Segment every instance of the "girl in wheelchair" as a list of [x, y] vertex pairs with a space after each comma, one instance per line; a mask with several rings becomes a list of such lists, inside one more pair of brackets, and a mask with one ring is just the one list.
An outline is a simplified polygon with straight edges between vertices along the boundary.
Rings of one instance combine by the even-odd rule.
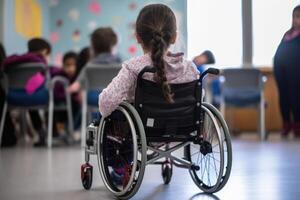
[[[228, 129], [224, 120], [220, 114], [212, 105], [202, 102], [202, 80], [206, 73], [218, 74], [218, 70], [210, 69], [200, 75], [193, 62], [185, 60], [182, 53], [172, 53], [168, 51], [170, 45], [175, 43], [177, 35], [176, 19], [172, 10], [164, 4], [152, 4], [144, 7], [139, 14], [136, 21], [136, 38], [143, 50], [144, 54], [124, 62], [118, 74], [99, 96], [99, 109], [102, 117], [100, 122], [92, 123], [87, 129], [85, 154], [86, 164], [82, 166], [81, 177], [84, 188], [89, 189], [92, 183], [92, 167], [89, 163], [89, 154], [97, 154], [99, 169], [104, 184], [111, 193], [122, 199], [127, 199], [133, 196], [138, 190], [142, 181], [146, 164], [158, 164], [162, 166], [162, 175], [165, 185], [171, 181], [173, 165], [188, 169], [195, 184], [204, 191], [212, 193], [220, 190], [227, 182], [231, 170], [231, 144]], [[184, 158], [175, 157], [172, 152], [184, 147]], [[157, 146], [150, 145], [157, 142], [165, 144]], [[147, 155], [148, 150], [153, 153]], [[159, 161], [164, 157], [165, 161]]]
[[122, 101], [126, 100], [130, 102], [134, 102], [136, 83], [138, 75], [145, 66], [153, 66], [157, 67], [157, 73], [153, 74], [146, 74], [143, 78], [160, 84], [165, 100], [171, 104], [173, 101], [173, 95], [169, 85], [169, 83], [183, 83], [192, 81], [197, 79], [199, 74], [197, 69], [193, 62], [185, 60], [182, 53], [178, 53], [174, 54], [168, 51], [169, 46], [175, 43], [177, 35], [176, 19], [172, 10], [167, 6], [160, 4], [155, 4], [153, 5], [148, 5], [141, 10], [136, 21], [136, 37], [143, 50], [144, 55], [136, 57], [124, 62], [119, 73], [99, 96], [99, 108], [101, 115], [105, 117], [115, 110]]

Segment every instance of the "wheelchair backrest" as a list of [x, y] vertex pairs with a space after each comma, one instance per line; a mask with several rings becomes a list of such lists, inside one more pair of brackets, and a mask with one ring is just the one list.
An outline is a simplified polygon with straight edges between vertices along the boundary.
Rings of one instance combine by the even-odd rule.
[[170, 84], [171, 89], [174, 94], [174, 103], [168, 103], [164, 98], [160, 84], [147, 80], [143, 79], [142, 77], [144, 73], [155, 73], [156, 68], [150, 67], [145, 67], [138, 76], [137, 83], [135, 98], [135, 106], [141, 118], [146, 129], [163, 129], [167, 131], [176, 131], [176, 129], [184, 127], [194, 127], [196, 128], [199, 123], [200, 118], [201, 102], [201, 90], [199, 80], [196, 80], [192, 82], [177, 84]]
[[118, 73], [121, 68], [120, 64], [96, 64], [88, 63], [84, 70], [85, 70], [85, 83], [84, 88], [88, 90], [93, 90], [104, 89], [112, 80]]
[[24, 64], [20, 64], [6, 67], [5, 71], [4, 72], [6, 79], [5, 87], [13, 88], [18, 89], [22, 89], [26, 86], [25, 85], [30, 78], [38, 72], [46, 72], [46, 68], [45, 64], [41, 63], [28, 63]]

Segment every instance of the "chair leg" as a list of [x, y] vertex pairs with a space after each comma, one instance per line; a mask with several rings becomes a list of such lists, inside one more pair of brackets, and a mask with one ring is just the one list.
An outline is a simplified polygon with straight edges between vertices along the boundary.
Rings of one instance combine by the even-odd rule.
[[72, 108], [71, 98], [69, 94], [67, 96], [67, 100], [66, 104], [67, 102], [67, 106], [68, 122], [68, 128], [69, 134], [73, 134], [73, 126], [74, 128], [73, 123], [74, 125], [73, 121]]
[[0, 127], [0, 148], [2, 143], [2, 138], [4, 129], [5, 121], [7, 110], [7, 102], [5, 102], [3, 108], [1, 120]]
[[48, 138], [47, 142], [48, 148], [51, 148], [52, 146], [52, 137], [53, 129], [52, 131], [53, 127], [53, 116], [54, 106], [54, 102], [50, 100], [49, 102], [48, 117]]
[[259, 129], [260, 137], [261, 141], [262, 141], [266, 140], [266, 136], [265, 123], [265, 105], [264, 107], [265, 102], [263, 96], [262, 98], [259, 105]]
[[82, 113], [81, 130], [81, 147], [85, 147], [86, 133], [87, 117], [87, 96], [86, 91], [83, 91], [82, 94], [82, 100], [83, 98], [82, 107]]

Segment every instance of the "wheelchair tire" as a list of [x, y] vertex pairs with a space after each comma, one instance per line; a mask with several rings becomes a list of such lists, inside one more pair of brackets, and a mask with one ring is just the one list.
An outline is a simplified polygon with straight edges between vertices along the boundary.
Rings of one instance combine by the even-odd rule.
[[[144, 174], [147, 159], [146, 155], [147, 147], [146, 138], [142, 122], [137, 112], [133, 106], [125, 102], [123, 102], [110, 116], [101, 119], [98, 131], [98, 142], [97, 153], [99, 170], [105, 186], [113, 195], [120, 199], [129, 199], [137, 192], [141, 184]], [[119, 184], [116, 180], [116, 177], [120, 179]], [[113, 117], [114, 114], [118, 116], [114, 120]], [[117, 128], [112, 128], [110, 132], [109, 127], [119, 127]], [[123, 166], [117, 169], [116, 165]], [[107, 143], [112, 143], [112, 145]]]
[[167, 164], [162, 164], [162, 175], [163, 181], [165, 185], [169, 184], [171, 180], [173, 171], [173, 168], [171, 162], [169, 165], [169, 163]]
[[221, 190], [226, 184], [229, 178], [231, 173], [232, 163], [232, 149], [231, 138], [230, 134], [229, 129], [222, 115], [217, 108], [216, 109], [213, 105], [204, 102], [203, 105], [204, 106], [209, 109], [213, 113], [217, 120], [220, 125], [222, 136], [224, 152], [224, 164], [223, 175], [219, 186], [216, 190], [215, 192], [217, 192]]
[[217, 191], [220, 185], [223, 176], [224, 164], [224, 152], [220, 128], [217, 120], [211, 109], [207, 108], [206, 106], [202, 105], [202, 110], [201, 112], [203, 123], [201, 127], [202, 137], [199, 143], [195, 138], [195, 141], [185, 147], [185, 158], [196, 165], [189, 170], [191, 177], [196, 185], [205, 193], [213, 193]]
[[93, 180], [93, 169], [91, 165], [87, 166], [86, 163], [83, 167], [82, 165], [81, 172], [81, 178], [82, 184], [84, 188], [84, 189], [89, 190], [91, 188]]

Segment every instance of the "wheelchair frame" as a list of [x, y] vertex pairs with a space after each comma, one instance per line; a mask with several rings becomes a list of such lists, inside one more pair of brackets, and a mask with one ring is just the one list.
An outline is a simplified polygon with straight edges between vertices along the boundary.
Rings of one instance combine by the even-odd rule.
[[[195, 131], [191, 133], [189, 138], [178, 142], [175, 146], [170, 147], [170, 142], [165, 142], [163, 146], [158, 146], [148, 145], [146, 137], [143, 123], [136, 109], [130, 104], [123, 101], [117, 109], [124, 114], [129, 123], [134, 143], [133, 148], [133, 158], [137, 158], [137, 153], [140, 152], [141, 156], [141, 161], [138, 163], [133, 161], [132, 171], [135, 173], [138, 168], [139, 174], [136, 181], [133, 180], [135, 175], [131, 175], [129, 182], [133, 184], [127, 184], [123, 191], [114, 191], [109, 185], [106, 172], [102, 170], [103, 162], [103, 155], [101, 155], [101, 147], [103, 140], [104, 129], [106, 121], [106, 118], [102, 118], [100, 122], [94, 122], [87, 127], [86, 137], [85, 158], [86, 163], [81, 168], [81, 176], [83, 185], [85, 189], [90, 189], [92, 182], [92, 167], [89, 163], [90, 159], [90, 155], [97, 155], [100, 174], [105, 185], [116, 197], [123, 199], [127, 199], [133, 196], [138, 190], [143, 178], [146, 165], [153, 164], [157, 164], [162, 165], [164, 183], [167, 184], [170, 182], [172, 174], [172, 165], [182, 168], [188, 169], [193, 180], [197, 186], [205, 192], [210, 193], [216, 192], [223, 188], [227, 182], [231, 172], [232, 156], [232, 151], [230, 137], [227, 125], [219, 111], [210, 104], [202, 102], [201, 106], [201, 110], [208, 114], [215, 126], [219, 122], [224, 134], [222, 135], [220, 128], [216, 126], [216, 130], [218, 138], [220, 153], [223, 157], [220, 160], [220, 169], [216, 184], [212, 187], [208, 187], [193, 173], [201, 168], [190, 160], [186, 158], [186, 149], [193, 143], [199, 145], [205, 155], [210, 151], [209, 147], [205, 147], [204, 140], [202, 139], [197, 139], [197, 132]], [[185, 158], [181, 158], [177, 156], [172, 155], [173, 152], [182, 148], [185, 148]], [[226, 143], [227, 153], [227, 162], [225, 167], [224, 165], [224, 157], [223, 136]], [[213, 73], [208, 70], [201, 75], [200, 80], [208, 73]], [[141, 149], [138, 148], [137, 137], [141, 143]], [[164, 165], [167, 165], [167, 169], [164, 178]], [[150, 155], [147, 155], [147, 150], [154, 152]], [[165, 161], [157, 161], [163, 158], [165, 158]], [[203, 121], [198, 123], [203, 124]], [[166, 147], [163, 149], [160, 147]]]

